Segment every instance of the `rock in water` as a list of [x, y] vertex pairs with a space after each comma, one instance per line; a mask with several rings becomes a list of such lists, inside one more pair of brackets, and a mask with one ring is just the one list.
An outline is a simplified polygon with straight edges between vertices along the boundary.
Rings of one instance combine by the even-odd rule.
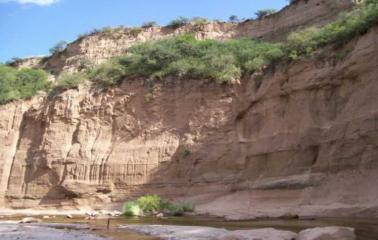
[[304, 230], [299, 233], [299, 237], [298, 240], [355, 240], [356, 238], [353, 228], [332, 226], [330, 227], [320, 227], [308, 229]]
[[285, 231], [277, 230], [273, 228], [268, 228], [252, 230], [247, 230], [229, 231], [224, 229], [208, 227], [190, 226], [149, 225], [148, 225], [128, 225], [120, 227], [124, 228], [141, 233], [158, 237], [162, 239], [171, 240], [241, 240], [297, 240], [297, 234], [289, 231]]
[[35, 218], [31, 217], [28, 217], [24, 218], [20, 221], [18, 222], [21, 223], [41, 223], [42, 221], [42, 220]]
[[224, 235], [216, 239], [223, 240], [296, 240], [297, 238], [297, 234], [293, 232], [287, 231], [277, 230], [273, 228], [263, 228], [265, 229], [247, 230], [243, 230], [231, 231], [231, 232]]
[[158, 237], [162, 239], [173, 240], [208, 240], [212, 239], [213, 240], [218, 239], [219, 236], [223, 236], [225, 234], [229, 232], [224, 229], [208, 227], [188, 226], [152, 225], [126, 225], [120, 227], [126, 229], [140, 233], [154, 236]]

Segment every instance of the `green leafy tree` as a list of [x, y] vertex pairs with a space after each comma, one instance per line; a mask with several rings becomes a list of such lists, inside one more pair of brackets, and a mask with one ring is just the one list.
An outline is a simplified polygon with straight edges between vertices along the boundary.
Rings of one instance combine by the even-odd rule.
[[229, 22], [235, 23], [239, 22], [239, 20], [237, 16], [235, 15], [231, 15], [228, 20], [229, 20]]
[[38, 91], [45, 90], [49, 87], [49, 83], [47, 79], [47, 74], [42, 70], [31, 69], [25, 68], [19, 70], [10, 66], [0, 65], [0, 103], [6, 103], [13, 100], [22, 99], [26, 99], [31, 97], [37, 93]]
[[189, 21], [195, 25], [203, 25], [209, 23], [209, 20], [206, 18], [199, 17], [195, 17], [193, 18]]
[[196, 40], [193, 34], [188, 34], [181, 36], [143, 43], [130, 47], [127, 55], [115, 58], [91, 70], [89, 76], [90, 80], [106, 86], [116, 84], [124, 79], [138, 77], [142, 77], [151, 80], [159, 80], [169, 77], [181, 79], [210, 79], [222, 84], [230, 84], [244, 76], [263, 69], [273, 63], [284, 60], [296, 60], [300, 58], [311, 56], [321, 51], [324, 46], [332, 44], [340, 46], [356, 36], [363, 34], [378, 24], [378, 7], [377, 0], [372, 0], [360, 5], [350, 12], [342, 15], [334, 22], [326, 25], [321, 28], [312, 27], [301, 31], [290, 34], [286, 41], [281, 43], [273, 43], [258, 41], [252, 39], [216, 40]]
[[261, 9], [263, 10], [258, 10], [255, 14], [258, 20], [260, 20], [267, 16], [271, 15], [277, 12], [277, 10], [275, 9]]
[[52, 55], [59, 53], [65, 50], [67, 46], [67, 42], [63, 41], [60, 41], [49, 50]]
[[175, 29], [185, 25], [188, 23], [189, 23], [189, 19], [185, 17], [184, 17], [181, 16], [176, 19], [170, 21], [166, 27]]
[[141, 27], [144, 28], [149, 28], [154, 27], [159, 25], [154, 21], [151, 21], [143, 23]]
[[77, 88], [80, 84], [84, 82], [86, 78], [86, 75], [83, 73], [71, 73], [63, 72], [65, 73], [61, 73], [57, 79], [54, 86], [53, 85], [52, 92], [53, 94], [57, 94], [63, 91], [70, 89]]

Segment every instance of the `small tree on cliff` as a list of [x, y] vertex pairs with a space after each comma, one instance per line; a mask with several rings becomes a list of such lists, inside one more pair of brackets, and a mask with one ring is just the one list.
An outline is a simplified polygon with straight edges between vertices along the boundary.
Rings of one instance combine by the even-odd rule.
[[55, 54], [61, 52], [66, 49], [67, 45], [67, 42], [66, 42], [62, 40], [63, 41], [60, 41], [52, 47], [49, 51], [53, 56]]
[[235, 15], [231, 15], [229, 18], [229, 22], [234, 23], [240, 22], [239, 21], [239, 20], [237, 16]]
[[263, 10], [258, 10], [255, 14], [258, 20], [260, 20], [267, 16], [268, 16], [277, 12], [277, 10], [273, 9], [261, 9]]

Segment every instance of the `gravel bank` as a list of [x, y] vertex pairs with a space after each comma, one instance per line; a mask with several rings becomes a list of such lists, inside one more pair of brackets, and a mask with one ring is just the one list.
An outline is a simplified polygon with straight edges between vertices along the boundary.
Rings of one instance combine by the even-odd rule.
[[[86, 232], [85, 227], [79, 228], [71, 228], [70, 225], [41, 224], [20, 224], [9, 222], [0, 222], [0, 239], [3, 240], [41, 240], [54, 239], [77, 240], [106, 240], [105, 238], [96, 236]], [[77, 229], [82, 229], [80, 231]]]

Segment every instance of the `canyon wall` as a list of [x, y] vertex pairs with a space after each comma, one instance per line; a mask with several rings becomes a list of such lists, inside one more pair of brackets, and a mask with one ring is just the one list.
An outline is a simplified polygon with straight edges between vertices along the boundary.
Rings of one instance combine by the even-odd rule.
[[142, 79], [127, 79], [120, 86], [101, 91], [83, 85], [77, 90], [69, 90], [56, 97], [38, 96], [28, 101], [19, 101], [0, 106], [0, 195], [4, 207], [13, 208], [38, 207], [71, 208], [91, 207], [95, 208], [118, 207], [122, 202], [143, 194], [156, 193], [172, 199], [183, 199], [194, 203], [198, 212], [239, 219], [268, 216], [351, 216], [378, 217], [378, 192], [375, 187], [378, 183], [378, 84], [377, 80], [378, 72], [378, 29], [374, 28], [368, 33], [356, 39], [337, 52], [328, 51], [329, 55], [274, 67], [263, 74], [256, 74], [232, 86], [221, 86], [207, 80], [186, 80], [168, 79], [151, 85]]

